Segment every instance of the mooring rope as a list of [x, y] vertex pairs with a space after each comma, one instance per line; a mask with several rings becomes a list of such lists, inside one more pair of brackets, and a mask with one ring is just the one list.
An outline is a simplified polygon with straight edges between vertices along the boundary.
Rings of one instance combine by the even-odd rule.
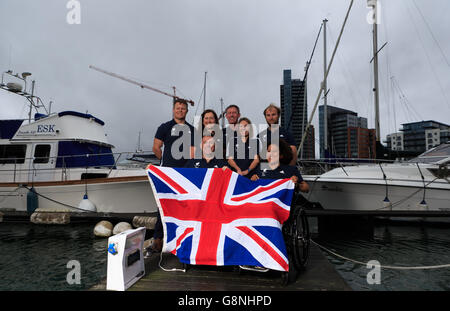
[[[68, 204], [52, 199], [44, 195], [39, 193], [35, 190], [34, 189], [34, 193], [35, 193], [39, 196], [44, 198], [48, 200], [66, 207], [70, 208], [84, 212], [91, 212], [88, 210], [82, 209], [78, 207], [72, 206]], [[77, 211], [48, 211], [42, 210], [36, 212], [43, 213], [63, 213], [61, 212], [68, 213], [74, 213]], [[29, 188], [23, 185], [20, 186], [27, 189], [31, 192], [31, 188]]]
[[[400, 266], [380, 265], [372, 264], [372, 267], [378, 267], [386, 269], [405, 270], [426, 270], [435, 269], [446, 268], [450, 268], [450, 264], [437, 265], [431, 266]], [[352, 259], [338, 254], [310, 239], [310, 241], [322, 249], [331, 254], [339, 258], [358, 264], [362, 265], [367, 266], [368, 263]]]

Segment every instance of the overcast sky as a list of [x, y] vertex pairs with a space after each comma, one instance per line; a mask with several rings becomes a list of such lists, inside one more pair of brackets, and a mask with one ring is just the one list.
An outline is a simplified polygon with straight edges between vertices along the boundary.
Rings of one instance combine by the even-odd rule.
[[[249, 117], [254, 124], [265, 123], [262, 110], [272, 102], [279, 104], [283, 70], [291, 68], [293, 78], [303, 78], [305, 64], [309, 57], [323, 19], [328, 18], [327, 29], [328, 60], [331, 55], [350, 2], [346, 0], [123, 0], [80, 0], [80, 24], [68, 24], [66, 15], [73, 10], [66, 8], [68, 0], [0, 0], [0, 69], [3, 73], [10, 68], [14, 73], [31, 72], [30, 80], [36, 80], [35, 92], [46, 104], [53, 100], [52, 111], [73, 110], [90, 113], [104, 121], [110, 143], [116, 146], [115, 151], [131, 151], [137, 148], [138, 132], [142, 132], [141, 148], [150, 151], [156, 129], [161, 123], [171, 119], [171, 98], [89, 69], [88, 65], [94, 65], [168, 92], [176, 85], [178, 95], [194, 100], [196, 104], [188, 113], [189, 122], [202, 111], [203, 99], [199, 102], [204, 82], [204, 72], [207, 71], [206, 107], [220, 111], [220, 97], [226, 105], [235, 104], [241, 107], [241, 115]], [[400, 128], [402, 123], [431, 119], [450, 125], [450, 43], [448, 39], [450, 27], [450, 0], [390, 0], [381, 2], [379, 33], [379, 47], [388, 42], [380, 53], [380, 101], [382, 138]], [[369, 127], [374, 127], [372, 59], [372, 26], [367, 21], [367, 0], [355, 0], [328, 79], [328, 104], [352, 110], [367, 118]], [[323, 40], [321, 36], [308, 76], [308, 118], [311, 114], [323, 75]], [[26, 100], [0, 89], [0, 119], [27, 118]], [[313, 121], [318, 139], [318, 109]]]

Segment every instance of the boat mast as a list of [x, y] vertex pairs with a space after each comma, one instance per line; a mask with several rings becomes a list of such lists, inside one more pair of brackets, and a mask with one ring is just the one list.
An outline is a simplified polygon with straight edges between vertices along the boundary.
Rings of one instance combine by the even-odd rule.
[[328, 148], [328, 137], [327, 110], [327, 60], [327, 56], [326, 35], [326, 24], [328, 20], [324, 18], [323, 23], [323, 27], [324, 59], [324, 78], [323, 82], [324, 102], [323, 116], [324, 132], [324, 152], [329, 149]]
[[[325, 77], [328, 77], [330, 70], [334, 60], [335, 55], [341, 39], [348, 17], [354, 2], [354, 0], [351, 0], [340, 32], [336, 43], [327, 68], [326, 72]], [[312, 119], [315, 113], [318, 104], [322, 94], [322, 91], [326, 93], [326, 89], [325, 91], [322, 82], [314, 105], [310, 118], [309, 118], [307, 126], [303, 134], [302, 139], [298, 148], [297, 149], [297, 154], [298, 156], [301, 151], [307, 135], [307, 131], [312, 122]]]
[[207, 73], [205, 70], [204, 81], [204, 91], [203, 106], [203, 111], [205, 111], [206, 107], [206, 79]]
[[220, 98], [221, 106], [221, 127], [223, 128], [225, 127], [225, 123], [223, 104], [223, 98]]
[[373, 17], [372, 22], [373, 20], [373, 57], [374, 79], [374, 87], [373, 89], [374, 93], [375, 115], [375, 119], [376, 141], [380, 142], [380, 127], [379, 104], [379, 93], [378, 70], [378, 49], [377, 45], [378, 40], [377, 36], [378, 10], [377, 6], [378, 0], [368, 0], [368, 7], [372, 7]]

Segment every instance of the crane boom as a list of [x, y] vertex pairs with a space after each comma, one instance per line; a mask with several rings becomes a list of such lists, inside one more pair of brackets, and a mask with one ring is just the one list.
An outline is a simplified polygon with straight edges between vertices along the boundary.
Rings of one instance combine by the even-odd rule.
[[162, 94], [173, 98], [176, 100], [188, 103], [190, 103], [193, 107], [194, 103], [192, 100], [183, 99], [172, 94], [162, 91], [152, 87], [132, 80], [114, 73], [110, 72], [94, 66], [89, 64], [89, 68], [103, 73], [111, 76], [128, 82], [136, 85], [142, 88], [145, 88]]

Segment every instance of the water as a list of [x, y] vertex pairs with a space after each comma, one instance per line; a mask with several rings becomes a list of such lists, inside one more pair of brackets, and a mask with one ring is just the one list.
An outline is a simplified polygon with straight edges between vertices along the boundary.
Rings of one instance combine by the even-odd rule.
[[[374, 236], [370, 238], [351, 236], [316, 239], [316, 242], [338, 254], [348, 258], [362, 262], [367, 262], [371, 260], [376, 260], [383, 266], [430, 266], [450, 264], [450, 228], [414, 225], [396, 225], [391, 223], [387, 225], [378, 225], [375, 229]], [[396, 270], [381, 268], [380, 275], [380, 284], [368, 284], [367, 275], [372, 270], [363, 265], [344, 260], [325, 252], [324, 253], [339, 273], [354, 290], [399, 291], [450, 291], [450, 268], [444, 268], [428, 270]]]
[[[96, 238], [93, 233], [94, 224], [48, 225], [37, 225], [30, 223], [5, 223], [0, 223], [0, 290], [19, 290], [23, 291], [46, 290], [62, 290], [66, 291], [77, 290], [86, 290], [106, 278], [107, 260], [106, 250], [107, 246], [107, 239]], [[67, 263], [72, 260], [77, 260], [80, 265], [80, 284], [70, 285], [66, 280], [69, 273], [69, 280], [73, 283], [74, 266], [67, 267]]]
[[[96, 238], [93, 234], [93, 224], [75, 224], [60, 226], [36, 225], [29, 223], [0, 223], [0, 290], [86, 290], [106, 279], [107, 252], [106, 254], [107, 239]], [[341, 255], [360, 261], [378, 260], [382, 265], [405, 266], [426, 266], [450, 263], [450, 228], [389, 225], [377, 225], [373, 238], [354, 236], [313, 239], [318, 243]], [[330, 255], [326, 255], [339, 273], [354, 290], [399, 291], [421, 290], [442, 291], [450, 290], [450, 268], [431, 270], [395, 270], [381, 269], [380, 284], [368, 285], [367, 274], [370, 270], [365, 266], [346, 261]], [[67, 284], [67, 275], [72, 270], [66, 266], [70, 260], [77, 260], [81, 267], [81, 284]]]

